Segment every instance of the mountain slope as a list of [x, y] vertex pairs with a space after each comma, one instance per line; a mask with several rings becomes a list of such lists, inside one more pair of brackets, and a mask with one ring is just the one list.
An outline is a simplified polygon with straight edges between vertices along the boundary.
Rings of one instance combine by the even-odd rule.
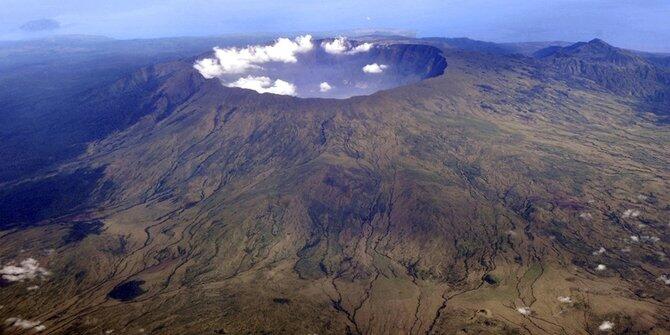
[[[32, 256], [52, 272], [27, 299], [25, 288], [33, 282], [7, 283], [0, 291], [1, 301], [21, 301], [0, 309], [2, 318], [20, 316], [42, 321], [50, 334], [96, 333], [107, 331], [195, 334], [282, 333], [358, 334], [403, 333], [419, 334], [490, 333], [594, 333], [603, 321], [613, 321], [616, 332], [662, 333], [670, 327], [670, 289], [658, 278], [667, 272], [670, 161], [668, 128], [641, 114], [635, 95], [620, 95], [593, 85], [575, 86], [559, 61], [555, 67], [530, 59], [446, 50], [448, 66], [444, 75], [415, 84], [348, 100], [301, 99], [223, 87], [217, 80], [203, 80], [187, 61], [144, 69], [132, 77], [156, 84], [143, 96], [153, 106], [132, 125], [91, 144], [85, 154], [59, 168], [57, 176], [84, 170], [100, 171], [85, 207], [32, 224], [33, 228], [7, 230], [0, 235], [3, 263]], [[133, 90], [134, 79], [113, 86], [114, 95]], [[41, 182], [37, 178], [12, 187]], [[589, 72], [574, 73], [588, 80]]]
[[604, 88], [613, 92], [618, 95], [631, 96], [644, 99], [645, 107], [667, 119], [670, 108], [670, 71], [654, 64], [632, 52], [614, 47], [597, 38], [589, 42], [581, 42], [565, 47], [551, 47], [537, 51], [534, 55], [539, 58], [551, 63], [555, 67], [567, 75], [575, 75], [592, 80]]
[[112, 132], [135, 122], [137, 115], [142, 115], [141, 106], [133, 105], [148, 92], [138, 83], [136, 92], [124, 91], [128, 96], [114, 96], [105, 90], [122, 77], [128, 76], [141, 67], [185, 57], [191, 57], [211, 50], [213, 45], [230, 46], [259, 41], [271, 40], [271, 37], [247, 37], [173, 38], [142, 40], [117, 40], [88, 36], [63, 36], [29, 41], [0, 42], [0, 151], [5, 159], [0, 162], [0, 182], [14, 181], [41, 173], [81, 154], [85, 149], [88, 142], [102, 138]]

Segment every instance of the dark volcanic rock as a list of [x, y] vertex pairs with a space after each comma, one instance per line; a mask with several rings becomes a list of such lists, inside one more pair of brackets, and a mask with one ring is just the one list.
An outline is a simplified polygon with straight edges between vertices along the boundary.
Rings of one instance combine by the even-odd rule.
[[99, 235], [102, 231], [104, 224], [98, 220], [93, 221], [75, 222], [70, 228], [67, 235], [63, 239], [63, 244], [75, 243], [81, 241], [89, 235]]

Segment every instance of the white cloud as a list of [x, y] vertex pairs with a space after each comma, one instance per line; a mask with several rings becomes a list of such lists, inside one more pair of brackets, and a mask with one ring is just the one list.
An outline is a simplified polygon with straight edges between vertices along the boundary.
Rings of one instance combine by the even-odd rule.
[[321, 45], [326, 52], [332, 54], [342, 54], [346, 52], [348, 48], [348, 41], [343, 37], [339, 37], [330, 42], [326, 41], [322, 42]]
[[339, 37], [331, 41], [325, 41], [321, 43], [322, 48], [328, 53], [336, 55], [344, 54], [351, 55], [360, 53], [367, 52], [374, 46], [372, 43], [363, 43], [353, 47], [351, 43], [344, 37]]
[[564, 303], [571, 303], [574, 301], [568, 296], [560, 296], [557, 298], [559, 302]]
[[194, 68], [199, 71], [202, 76], [208, 79], [210, 79], [221, 76], [225, 73], [223, 68], [217, 59], [213, 58], [204, 58], [206, 59], [199, 60], [194, 64]]
[[24, 329], [31, 329], [38, 332], [45, 330], [47, 328], [41, 324], [41, 321], [32, 321], [19, 318], [15, 317], [10, 317], [5, 320], [5, 324], [9, 326]]
[[2, 279], [12, 282], [16, 281], [31, 280], [36, 278], [40, 276], [45, 276], [49, 275], [49, 271], [39, 266], [38, 261], [32, 258], [28, 258], [20, 262], [19, 266], [9, 264], [0, 269], [0, 275], [2, 275]]
[[327, 92], [331, 90], [332, 88], [332, 86], [327, 82], [323, 82], [319, 84], [320, 92]]
[[530, 315], [532, 311], [531, 310], [529, 307], [520, 307], [516, 309], [520, 314], [525, 315]]
[[625, 218], [630, 218], [630, 217], [634, 218], [639, 216], [640, 215], [640, 211], [636, 209], [628, 209], [624, 211], [622, 217]]
[[[196, 61], [192, 66], [206, 79], [219, 78], [225, 86], [250, 89], [260, 93], [271, 93], [285, 95], [296, 95], [297, 88], [294, 84], [281, 79], [272, 79], [264, 73], [262, 64], [273, 62], [290, 63], [298, 63], [298, 55], [311, 51], [314, 47], [311, 35], [305, 35], [294, 39], [280, 38], [270, 45], [254, 45], [243, 48], [214, 48], [214, 56]], [[342, 36], [332, 40], [322, 42], [321, 45], [326, 52], [333, 54], [342, 54], [351, 55], [370, 51], [375, 46], [371, 43], [363, 43], [355, 45]], [[363, 68], [366, 73], [381, 73], [387, 66], [374, 63]], [[322, 82], [319, 87], [321, 92], [329, 91], [333, 88], [328, 82]]]
[[613, 323], [609, 321], [603, 321], [599, 327], [597, 328], [602, 331], [606, 331], [610, 330], [614, 327], [614, 323]]
[[369, 88], [369, 84], [364, 82], [356, 82], [354, 85], [355, 88], [360, 89], [367, 89]]
[[602, 264], [598, 264], [595, 269], [597, 271], [603, 271], [607, 269], [606, 265]]
[[[274, 44], [265, 46], [256, 45], [243, 48], [214, 48], [214, 58], [206, 58], [195, 62], [194, 67], [202, 76], [208, 79], [220, 77], [227, 75], [242, 74], [254, 69], [262, 69], [261, 64], [272, 62], [296, 63], [298, 54], [307, 52], [313, 49], [312, 35], [304, 35], [291, 40], [287, 38], [278, 38]], [[240, 77], [234, 81], [223, 84], [228, 87], [234, 87], [250, 89], [260, 93], [270, 93], [284, 95], [296, 95], [296, 88], [294, 84], [280, 79], [272, 80], [265, 76], [250, 76]]]
[[645, 235], [643, 235], [639, 238], [643, 241], [648, 242], [659, 242], [660, 240], [660, 238], [655, 236]]
[[364, 66], [362, 69], [364, 73], [374, 74], [378, 74], [383, 72], [388, 66], [386, 65], [380, 65], [376, 63], [372, 63], [374, 64], [369, 64]]
[[348, 54], [355, 54], [359, 53], [368, 52], [373, 46], [373, 44], [371, 43], [363, 43], [355, 47], [348, 51]]
[[276, 40], [274, 44], [266, 46], [255, 45], [244, 48], [214, 48], [215, 55], [214, 58], [206, 58], [195, 62], [194, 68], [199, 71], [201, 75], [208, 79], [222, 76], [226, 74], [241, 74], [253, 69], [260, 69], [259, 64], [274, 62], [293, 63], [297, 62], [297, 54], [309, 52], [313, 48], [312, 35], [304, 35], [291, 40], [287, 38], [280, 38]]
[[592, 254], [595, 256], [596, 255], [600, 255], [606, 252], [606, 249], [604, 247], [600, 247], [596, 252], [595, 250]]
[[282, 95], [296, 95], [296, 86], [290, 83], [277, 78], [273, 83], [270, 78], [263, 76], [253, 76], [249, 76], [240, 78], [236, 81], [225, 85], [228, 87], [235, 87], [253, 90], [259, 93], [270, 93]]

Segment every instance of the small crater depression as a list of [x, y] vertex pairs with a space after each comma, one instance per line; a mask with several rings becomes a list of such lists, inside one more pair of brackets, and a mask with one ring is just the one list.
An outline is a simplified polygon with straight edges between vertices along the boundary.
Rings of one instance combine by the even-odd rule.
[[291, 300], [287, 298], [279, 297], [273, 299], [273, 302], [280, 305], [286, 305], [291, 303]]
[[368, 95], [378, 91], [415, 83], [425, 79], [442, 75], [447, 67], [447, 63], [440, 49], [426, 45], [359, 42], [341, 37], [332, 39], [314, 40], [307, 34], [294, 39], [280, 38], [272, 44], [249, 46], [245, 48], [214, 48], [214, 53], [196, 61], [193, 67], [208, 79], [218, 78], [224, 86], [249, 89], [262, 93], [269, 93], [295, 96], [305, 98], [348, 98], [353, 96]]
[[133, 280], [126, 282], [122, 283], [116, 286], [108, 293], [108, 297], [116, 300], [123, 301], [130, 301], [143, 294], [147, 292], [141, 286], [146, 282], [142, 280]]
[[483, 278], [483, 279], [487, 284], [492, 285], [497, 285], [500, 281], [500, 279], [495, 276], [490, 274], [486, 274]]

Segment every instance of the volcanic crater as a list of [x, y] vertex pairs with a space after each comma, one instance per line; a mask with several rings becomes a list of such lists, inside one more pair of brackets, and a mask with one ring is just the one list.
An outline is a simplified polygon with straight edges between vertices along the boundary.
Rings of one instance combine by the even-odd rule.
[[360, 42], [343, 38], [312, 40], [311, 36], [307, 35], [291, 40], [283, 38], [276, 40], [274, 44], [250, 46], [243, 48], [214, 48], [214, 53], [197, 60], [194, 66], [206, 79], [218, 78], [224, 86], [251, 89], [261, 93], [270, 93], [295, 96], [303, 98], [331, 98], [344, 99], [354, 96], [369, 95], [379, 91], [414, 83], [443, 74], [447, 66], [447, 62], [440, 49], [430, 45], [412, 44], [377, 44]]

